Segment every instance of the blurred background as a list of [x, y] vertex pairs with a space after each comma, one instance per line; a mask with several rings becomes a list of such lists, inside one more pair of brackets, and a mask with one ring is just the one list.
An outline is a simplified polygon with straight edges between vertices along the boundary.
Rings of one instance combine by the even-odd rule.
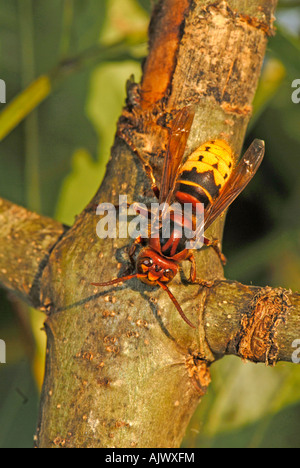
[[[126, 80], [133, 74], [137, 82], [141, 74], [141, 63], [147, 52], [147, 30], [152, 0], [0, 0], [0, 76], [7, 84], [7, 104], [40, 75], [46, 75], [51, 85], [46, 99], [18, 126], [0, 142], [0, 196], [71, 225], [75, 215], [81, 211], [96, 192], [103, 176], [113, 140], [117, 121], [124, 103]], [[233, 205], [228, 215], [223, 250], [229, 260], [225, 276], [248, 284], [278, 286], [300, 291], [300, 104], [292, 103], [292, 82], [300, 77], [300, 1], [281, 0], [277, 12], [277, 35], [270, 40], [259, 87], [255, 100], [254, 112], [245, 143], [246, 148], [255, 137], [266, 140], [267, 153], [262, 167], [252, 183]], [[212, 367], [212, 384], [190, 424], [183, 443], [183, 447], [300, 447], [300, 366], [282, 363], [275, 368], [245, 363], [234, 357], [227, 357]], [[0, 364], [0, 448], [32, 447], [38, 412], [38, 404], [44, 369], [45, 335], [42, 330], [44, 318], [42, 314], [29, 308], [4, 290], [0, 290], [0, 338], [6, 342], [7, 364]], [[7, 115], [0, 115], [0, 128], [9, 124]], [[7, 107], [1, 103], [0, 112]]]

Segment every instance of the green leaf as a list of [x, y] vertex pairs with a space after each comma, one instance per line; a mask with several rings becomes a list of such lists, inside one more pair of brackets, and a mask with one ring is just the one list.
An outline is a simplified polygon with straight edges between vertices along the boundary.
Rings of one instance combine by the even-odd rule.
[[100, 36], [100, 32], [104, 23], [106, 16], [107, 0], [91, 0], [87, 1], [77, 0], [65, 0], [64, 5], [64, 33], [68, 38], [62, 37], [68, 47], [65, 48], [64, 55], [69, 56], [75, 55], [85, 50], [94, 45], [97, 40]]
[[285, 69], [281, 62], [275, 59], [270, 59], [266, 61], [266, 62], [262, 72], [258, 87], [253, 104], [253, 115], [250, 124], [248, 128], [248, 132], [252, 129], [255, 124], [262, 114], [270, 104], [272, 100], [277, 93], [281, 86], [286, 75]]
[[33, 438], [36, 430], [36, 423], [38, 415], [38, 393], [33, 379], [31, 374], [30, 365], [27, 359], [23, 357], [23, 360], [15, 364], [7, 364], [2, 366], [0, 370], [0, 395], [1, 399], [0, 412], [0, 448], [32, 448], [34, 444]]
[[74, 218], [90, 201], [99, 187], [105, 172], [105, 167], [110, 155], [110, 149], [113, 143], [114, 136], [116, 129], [116, 123], [120, 114], [125, 101], [125, 83], [132, 73], [136, 74], [137, 79], [141, 72], [139, 64], [132, 62], [128, 62], [111, 64], [105, 64], [96, 69], [92, 77], [91, 90], [88, 107], [88, 113], [99, 135], [101, 143], [99, 156], [97, 162], [93, 161], [91, 154], [87, 150], [83, 148], [75, 152], [72, 157], [72, 171], [68, 174], [64, 180], [60, 194], [56, 212], [56, 218], [60, 221], [66, 224], [73, 224]]
[[281, 61], [286, 68], [288, 75], [293, 79], [300, 77], [300, 40], [296, 37], [291, 35], [282, 28], [277, 25], [277, 32], [274, 37], [270, 38], [268, 47], [271, 53], [277, 58]]
[[127, 37], [139, 37], [143, 40], [147, 40], [146, 36], [149, 22], [149, 16], [136, 0], [110, 0], [108, 7], [106, 21], [101, 34], [101, 40], [105, 43], [111, 43]]
[[[11, 200], [48, 215], [53, 215], [59, 189], [62, 182], [69, 171], [71, 158], [76, 149], [84, 147], [96, 158], [98, 138], [85, 113], [85, 109], [89, 88], [91, 69], [86, 69], [71, 76], [59, 86], [56, 90], [26, 121], [1, 143], [0, 164], [0, 195]], [[98, 44], [102, 25], [105, 19], [106, 1], [93, 0], [89, 2], [52, 0], [51, 2], [35, 2], [31, 0], [14, 0], [0, 3], [0, 17], [5, 19], [2, 30], [2, 55], [0, 59], [1, 78], [7, 83], [7, 104], [38, 76], [56, 67], [64, 56], [62, 52], [79, 53], [85, 48]], [[21, 108], [14, 108], [14, 114], [9, 116], [11, 122], [30, 108], [21, 101]], [[73, 9], [67, 25], [65, 8]]]
[[142, 8], [150, 14], [152, 10], [155, 3], [154, 0], [138, 0], [138, 2]]
[[4, 139], [18, 124], [42, 102], [51, 92], [51, 84], [49, 78], [46, 76], [41, 76], [15, 98], [0, 114], [0, 141]]
[[246, 362], [242, 362], [236, 357], [229, 356], [214, 364], [212, 368], [212, 383], [199, 408], [194, 415], [188, 428], [184, 442], [184, 447], [237, 448], [282, 447], [298, 447], [298, 439], [296, 435], [291, 437], [294, 431], [298, 434], [299, 428], [299, 405], [294, 404], [299, 400], [299, 367], [291, 364], [280, 364], [275, 368], [267, 368], [263, 365]]
[[278, 4], [278, 9], [288, 9], [295, 8], [300, 6], [300, 1], [298, 0], [280, 0]]

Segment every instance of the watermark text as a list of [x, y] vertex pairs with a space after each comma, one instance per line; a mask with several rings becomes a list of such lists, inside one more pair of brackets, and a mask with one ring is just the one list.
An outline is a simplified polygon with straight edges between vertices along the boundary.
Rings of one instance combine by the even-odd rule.
[[[101, 218], [96, 227], [96, 231], [99, 238], [103, 239], [110, 238], [116, 239], [117, 238], [123, 239], [129, 237], [133, 239], [140, 237], [144, 239], [152, 238], [163, 239], [184, 239], [186, 249], [202, 249], [204, 242], [204, 204], [198, 203], [196, 207], [189, 203], [182, 204], [176, 203], [169, 205], [165, 203], [152, 203], [149, 210], [145, 204], [139, 203], [128, 204], [126, 195], [120, 195], [118, 208], [110, 203], [102, 203], [98, 205], [96, 212]], [[135, 216], [129, 222], [128, 218], [129, 216]]]
[[0, 340], [0, 364], [5, 364], [6, 362], [6, 344], [4, 340]]
[[4, 80], [0, 79], [0, 103], [2, 104], [6, 103], [6, 84]]
[[294, 92], [292, 94], [292, 102], [295, 104], [299, 104], [300, 102], [300, 79], [295, 79], [292, 84], [292, 88], [296, 88]]
[[292, 348], [296, 348], [294, 352], [292, 354], [292, 362], [295, 364], [299, 364], [300, 362], [300, 339], [295, 339], [292, 344]]

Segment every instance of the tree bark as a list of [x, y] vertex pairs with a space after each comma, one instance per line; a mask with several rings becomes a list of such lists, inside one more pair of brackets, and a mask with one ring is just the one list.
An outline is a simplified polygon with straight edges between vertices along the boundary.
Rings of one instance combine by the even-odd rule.
[[[68, 230], [54, 221], [46, 220], [4, 201], [0, 205], [0, 214], [6, 227], [1, 233], [0, 268], [1, 282], [47, 313], [45, 325], [48, 340], [46, 369], [36, 441], [37, 447], [178, 447], [193, 413], [210, 382], [209, 365], [226, 354], [234, 354], [242, 358], [273, 365], [279, 360], [290, 361], [293, 352], [292, 343], [299, 335], [300, 295], [280, 289], [250, 287], [225, 280], [220, 260], [212, 249], [204, 249], [197, 254], [198, 276], [206, 280], [217, 280], [211, 289], [188, 284], [184, 279], [188, 276], [187, 265], [183, 264], [181, 276], [172, 283], [171, 289], [192, 322], [199, 324], [196, 330], [189, 328], [181, 319], [165, 293], [142, 284], [136, 280], [103, 290], [90, 286], [91, 282], [108, 281], [125, 271], [128, 266], [128, 239], [98, 239], [95, 228], [99, 219], [95, 214], [95, 205], [101, 202], [118, 203], [118, 194], [126, 194], [129, 201], [151, 201], [152, 195], [149, 182], [138, 159], [122, 138], [116, 137], [104, 182], [90, 204], [77, 218], [73, 226]], [[197, 111], [187, 148], [189, 152], [211, 138], [225, 138], [231, 145], [238, 159], [251, 113], [251, 106], [258, 81], [268, 38], [272, 33], [276, 0], [255, 0], [248, 2], [233, 0], [212, 2], [207, 0], [161, 0], [154, 10], [149, 30], [149, 54], [144, 66], [142, 83], [128, 83], [128, 99], [118, 124], [118, 133], [144, 153], [159, 181], [168, 138], [168, 126], [177, 110], [188, 104], [193, 104]], [[209, 236], [221, 239], [225, 218], [221, 217], [210, 229]]]
[[40, 279], [42, 272], [48, 261], [51, 252], [59, 240], [67, 229], [59, 223], [51, 219], [40, 216], [10, 202], [0, 198], [0, 281], [2, 285], [18, 294], [22, 299], [36, 307], [40, 307], [39, 296]]

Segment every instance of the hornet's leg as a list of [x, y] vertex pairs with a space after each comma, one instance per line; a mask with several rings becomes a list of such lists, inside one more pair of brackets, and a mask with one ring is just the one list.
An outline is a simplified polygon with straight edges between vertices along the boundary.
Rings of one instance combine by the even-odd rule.
[[[142, 244], [143, 244], [144, 240], [141, 236], [138, 236], [133, 243], [130, 248], [128, 253], [131, 264], [134, 269], [136, 266], [135, 259], [134, 261], [134, 256], [138, 246]], [[148, 219], [151, 219], [151, 212], [147, 210], [148, 211], [142, 210], [144, 209], [139, 209], [138, 204], [137, 204], [136, 208], [135, 206], [136, 211], [140, 213], [140, 215], [145, 216], [143, 217], [148, 217]]]
[[196, 264], [194, 255], [192, 253], [188, 259], [191, 262], [190, 279], [189, 281], [194, 284], [198, 284], [202, 286], [210, 288], [211, 287], [214, 285], [214, 281], [207, 281], [200, 279], [197, 278]]
[[134, 243], [132, 244], [128, 253], [129, 257], [130, 260], [133, 267], [135, 267], [134, 255], [138, 246], [142, 244], [142, 239], [140, 235], [139, 237], [135, 239]]
[[227, 260], [225, 256], [222, 252], [220, 248], [219, 241], [217, 240], [212, 241], [204, 237], [204, 244], [209, 247], [211, 247], [214, 249], [223, 265], [225, 266], [227, 262]]
[[[136, 250], [139, 245], [143, 244], [144, 240], [141, 236], [138, 236], [133, 243], [130, 248], [128, 253], [130, 261], [133, 267], [135, 268], [136, 264], [135, 263], [134, 257]], [[149, 221], [151, 218], [151, 212], [140, 207], [140, 209], [137, 203], [135, 207], [134, 205], [134, 209], [141, 215], [145, 217], [148, 217]]]

